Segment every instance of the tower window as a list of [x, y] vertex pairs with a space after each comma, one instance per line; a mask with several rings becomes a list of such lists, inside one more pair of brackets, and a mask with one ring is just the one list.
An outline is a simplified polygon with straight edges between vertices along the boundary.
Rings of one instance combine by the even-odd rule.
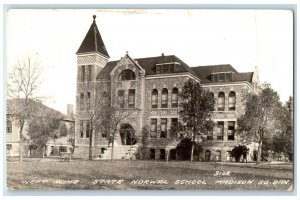
[[88, 75], [87, 80], [90, 81], [92, 80], [92, 65], [88, 65]]
[[84, 110], [84, 93], [80, 93], [80, 110]]
[[8, 133], [12, 133], [12, 122], [9, 120], [7, 120], [6, 132]]
[[83, 121], [81, 119], [80, 124], [80, 138], [83, 138]]
[[81, 66], [81, 82], [84, 82], [85, 80], [85, 66]]
[[87, 110], [90, 110], [90, 106], [91, 102], [90, 103], [91, 99], [91, 95], [89, 91], [87, 94]]

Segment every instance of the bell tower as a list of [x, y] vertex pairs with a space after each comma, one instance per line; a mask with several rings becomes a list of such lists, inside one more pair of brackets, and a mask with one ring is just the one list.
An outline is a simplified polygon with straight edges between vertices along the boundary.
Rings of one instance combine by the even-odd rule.
[[[96, 80], [97, 76], [100, 72], [105, 66], [110, 58], [103, 41], [97, 26], [96, 21], [96, 15], [93, 16], [93, 21], [90, 27], [77, 52], [76, 51], [77, 59], [77, 80], [76, 103], [75, 132], [75, 153], [83, 155], [84, 157], [88, 156], [88, 146], [90, 139], [89, 137], [91, 129], [90, 126], [90, 119], [89, 115], [92, 111], [92, 103], [96, 93], [97, 84]], [[94, 135], [92, 140], [94, 144]]]

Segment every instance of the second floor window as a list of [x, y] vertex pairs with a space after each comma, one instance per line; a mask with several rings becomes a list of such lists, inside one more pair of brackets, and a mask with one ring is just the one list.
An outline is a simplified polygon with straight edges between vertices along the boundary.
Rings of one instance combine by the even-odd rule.
[[88, 72], [87, 76], [88, 74], [87, 81], [91, 81], [92, 79], [92, 65], [88, 65]]
[[90, 121], [86, 121], [86, 138], [89, 138], [91, 133], [91, 126]]
[[171, 104], [172, 102], [172, 107], [178, 107], [178, 89], [177, 88], [173, 88], [172, 93], [172, 101]]
[[213, 94], [211, 91], [210, 96], [213, 102], [213, 104], [211, 108], [211, 112], [212, 111], [216, 110], [214, 108], [215, 103], [214, 96], [214, 92]]
[[235, 132], [235, 121], [228, 121], [228, 140], [232, 140], [233, 141], [234, 140]]
[[167, 119], [166, 118], [162, 118], [161, 121], [161, 131], [160, 138], [166, 138], [167, 136]]
[[134, 108], [135, 106], [135, 90], [134, 89], [130, 89], [129, 91], [128, 98], [128, 107], [130, 108]]
[[162, 91], [161, 100], [161, 108], [167, 108], [168, 106], [168, 91], [165, 87]]
[[151, 119], [150, 135], [150, 138], [156, 138], [157, 136], [157, 119], [155, 118], [156, 119]]
[[151, 99], [152, 108], [157, 108], [158, 106], [158, 92], [155, 88], [152, 92]]
[[89, 91], [87, 94], [87, 110], [90, 110], [90, 105], [91, 107], [90, 103], [91, 104], [90, 100], [91, 102], [91, 95]]
[[223, 140], [224, 128], [224, 123], [222, 120], [221, 122], [217, 122], [217, 140]]
[[124, 90], [119, 90], [118, 93], [118, 100], [119, 108], [124, 108], [125, 104], [124, 94]]
[[218, 96], [218, 111], [224, 111], [225, 109], [225, 96], [224, 92], [220, 92]]

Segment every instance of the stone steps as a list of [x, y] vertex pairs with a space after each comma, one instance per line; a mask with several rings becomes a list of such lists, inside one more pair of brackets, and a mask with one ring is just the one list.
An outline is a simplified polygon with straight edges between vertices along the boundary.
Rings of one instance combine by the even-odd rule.
[[[138, 146], [139, 145], [131, 145], [133, 146], [125, 145], [116, 145], [118, 146], [114, 146], [113, 158], [117, 160], [123, 159], [127, 159], [129, 158], [129, 154], [134, 160], [135, 155], [134, 157], [135, 152], [136, 153]], [[99, 159], [104, 160], [111, 159], [111, 154], [112, 148], [110, 147], [108, 147], [103, 154], [101, 154]]]

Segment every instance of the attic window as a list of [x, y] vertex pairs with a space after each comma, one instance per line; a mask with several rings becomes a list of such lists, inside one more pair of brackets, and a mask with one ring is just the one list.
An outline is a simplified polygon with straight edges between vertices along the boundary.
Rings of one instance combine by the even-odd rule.
[[225, 72], [221, 73], [215, 73], [211, 74], [211, 81], [214, 82], [221, 82], [228, 81], [232, 81], [233, 73], [234, 72]]
[[176, 62], [172, 62], [174, 63], [166, 63], [160, 64], [156, 64], [155, 70], [156, 74], [174, 73], [174, 72], [178, 71], [179, 67], [180, 64]]

